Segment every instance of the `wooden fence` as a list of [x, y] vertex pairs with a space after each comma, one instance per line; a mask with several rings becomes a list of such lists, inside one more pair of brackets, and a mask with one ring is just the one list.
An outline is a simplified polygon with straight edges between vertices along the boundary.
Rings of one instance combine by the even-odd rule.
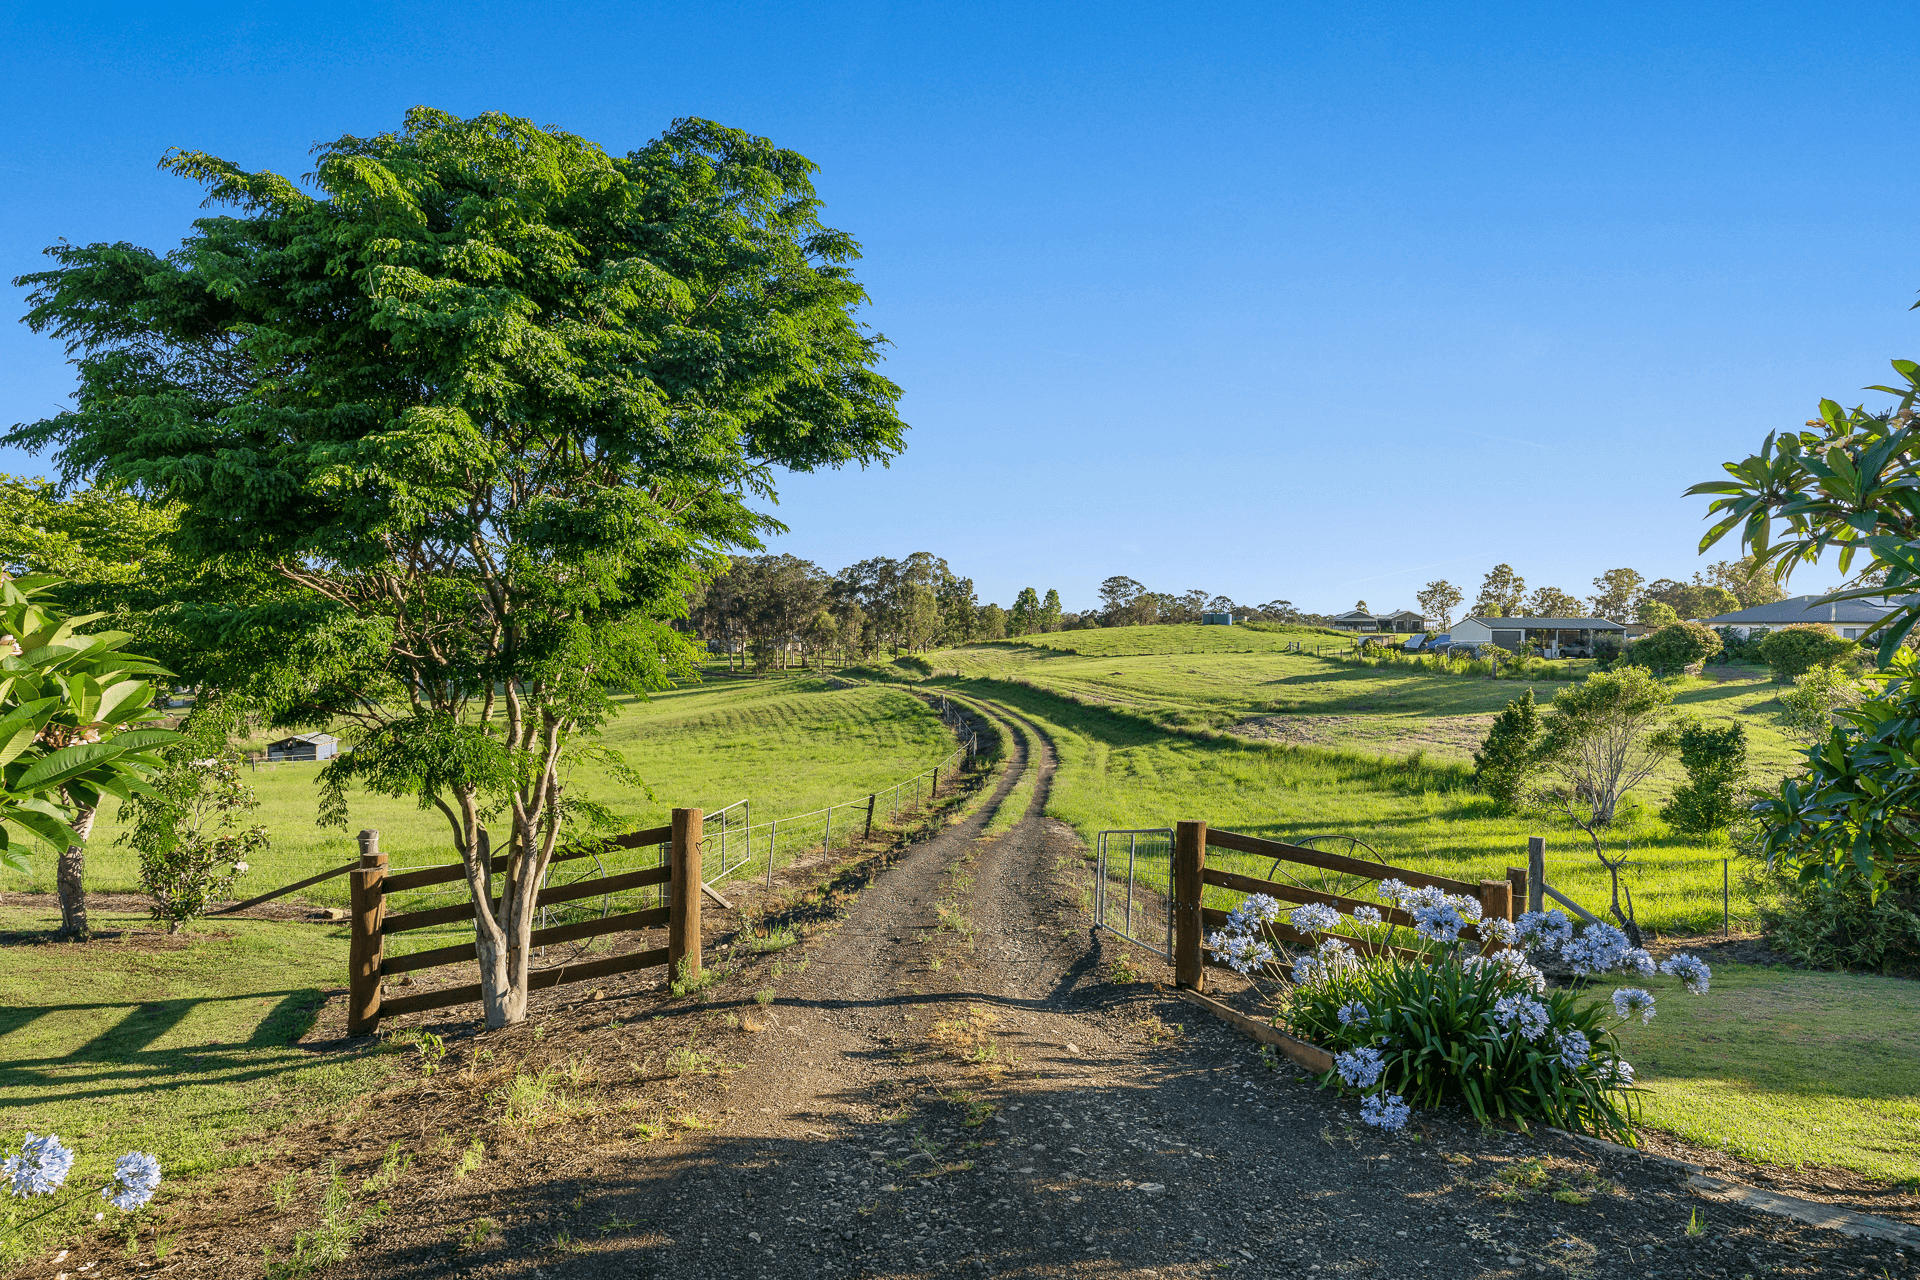
[[[1209, 930], [1224, 926], [1229, 913], [1203, 906], [1205, 888], [1212, 885], [1298, 904], [1321, 903], [1349, 916], [1360, 906], [1380, 910], [1383, 922], [1412, 927], [1414, 919], [1399, 908], [1206, 867], [1206, 849], [1218, 848], [1376, 880], [1393, 878], [1415, 887], [1431, 887], [1478, 900], [1484, 917], [1514, 920], [1515, 904], [1528, 902], [1528, 871], [1509, 867], [1506, 879], [1468, 882], [1255, 837], [1209, 829], [1204, 821], [1182, 821], [1176, 825], [1173, 852], [1174, 971], [1177, 987], [1203, 993], [1207, 967], [1229, 967], [1205, 953], [1204, 938]], [[1357, 953], [1412, 956], [1416, 953], [1363, 939], [1342, 937]], [[1283, 942], [1312, 945], [1315, 936], [1276, 923], [1267, 930]]]
[[[666, 947], [531, 972], [527, 984], [535, 990], [663, 965], [673, 972], [684, 962], [687, 977], [698, 975], [700, 964], [703, 812], [697, 809], [674, 809], [670, 824], [555, 852], [554, 862], [590, 856], [611, 848], [668, 847], [664, 865], [539, 890], [535, 907], [658, 885], [666, 886], [667, 905], [532, 931], [530, 946], [543, 946], [612, 933], [668, 926]], [[348, 1035], [374, 1033], [381, 1018], [475, 1002], [482, 998], [479, 982], [388, 999], [383, 993], [383, 979], [390, 975], [474, 961], [478, 951], [472, 942], [390, 957], [384, 955], [385, 937], [474, 918], [473, 902], [389, 915], [386, 908], [387, 895], [467, 879], [466, 866], [458, 864], [388, 874], [375, 830], [360, 834], [361, 858], [351, 877], [351, 927]], [[489, 874], [504, 872], [508, 858], [495, 856]]]

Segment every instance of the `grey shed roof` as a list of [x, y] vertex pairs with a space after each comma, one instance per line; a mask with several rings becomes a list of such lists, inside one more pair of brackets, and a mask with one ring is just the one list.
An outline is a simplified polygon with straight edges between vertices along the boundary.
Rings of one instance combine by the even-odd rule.
[[1624, 625], [1602, 618], [1522, 617], [1518, 616], [1492, 617], [1474, 615], [1461, 621], [1477, 621], [1495, 629], [1517, 629], [1602, 630], [1625, 631]]
[[280, 746], [300, 741], [317, 745], [339, 741], [334, 735], [318, 732], [290, 736], [276, 741], [270, 745]]
[[1882, 599], [1861, 599], [1814, 605], [1819, 596], [1802, 595], [1717, 616], [1702, 620], [1709, 626], [1735, 625], [1742, 626], [1763, 625], [1782, 626], [1800, 623], [1834, 624], [1865, 624], [1875, 622], [1897, 607], [1895, 603]]

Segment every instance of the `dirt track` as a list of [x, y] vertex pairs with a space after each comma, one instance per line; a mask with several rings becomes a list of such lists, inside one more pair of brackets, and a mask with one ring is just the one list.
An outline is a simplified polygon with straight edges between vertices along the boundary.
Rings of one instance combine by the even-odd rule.
[[[1086, 930], [1078, 844], [1067, 829], [1043, 818], [1045, 776], [1023, 821], [995, 843], [977, 840], [995, 801], [915, 850], [863, 892], [833, 936], [811, 946], [803, 974], [785, 978], [760, 1030], [737, 1041], [725, 1124], [669, 1144], [557, 1153], [547, 1193], [493, 1207], [504, 1232], [494, 1247], [461, 1254], [400, 1228], [366, 1244], [339, 1274], [392, 1276], [858, 1277], [944, 1275], [1199, 1275], [1229, 1268], [1257, 1275], [1496, 1277], [1566, 1274], [1750, 1276], [1910, 1274], [1894, 1248], [1695, 1198], [1669, 1169], [1631, 1157], [1599, 1156], [1572, 1141], [1483, 1133], [1452, 1117], [1426, 1114], [1408, 1135], [1388, 1136], [1361, 1127], [1356, 1109], [1149, 983], [1113, 984], [1106, 973], [1121, 953]], [[998, 786], [997, 802], [1027, 767], [1050, 773], [1051, 761], [1014, 758]], [[1686, 1234], [1696, 1209], [1706, 1229]]]

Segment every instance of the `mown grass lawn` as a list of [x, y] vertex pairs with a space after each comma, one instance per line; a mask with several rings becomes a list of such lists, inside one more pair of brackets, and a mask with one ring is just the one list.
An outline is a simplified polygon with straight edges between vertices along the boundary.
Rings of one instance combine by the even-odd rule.
[[1642, 1122], [1702, 1147], [1717, 1148], [1758, 1163], [1839, 1167], [1891, 1182], [1920, 1181], [1920, 983], [1883, 977], [1716, 963], [1709, 995], [1692, 999], [1670, 979], [1647, 980], [1655, 989], [1660, 1011], [1651, 1024], [1630, 1023], [1622, 1032], [1625, 1052], [1650, 1092], [1643, 1097]]
[[345, 927], [243, 920], [201, 925], [183, 938], [167, 939], [142, 918], [95, 912], [94, 924], [105, 933], [140, 930], [130, 941], [105, 936], [85, 945], [37, 944], [10, 940], [52, 932], [59, 913], [0, 907], [0, 1003], [0, 1145], [14, 1151], [25, 1132], [56, 1132], [78, 1155], [68, 1186], [82, 1192], [69, 1207], [16, 1234], [11, 1228], [48, 1204], [0, 1196], [0, 1262], [29, 1257], [39, 1241], [78, 1230], [105, 1208], [97, 1194], [117, 1156], [133, 1148], [158, 1157], [168, 1185], [244, 1162], [272, 1130], [294, 1117], [330, 1108], [376, 1088], [392, 1063], [369, 1048], [318, 1055], [296, 1046], [326, 996], [346, 974]]
[[[675, 806], [712, 810], [750, 796], [756, 823], [851, 799], [923, 770], [955, 747], [953, 735], [923, 702], [894, 686], [835, 688], [815, 675], [730, 678], [715, 672], [710, 681], [624, 702], [622, 713], [609, 722], [600, 742], [621, 752], [647, 783], [647, 791], [637, 791], [590, 764], [578, 767], [567, 783], [619, 811], [625, 830], [664, 824]], [[352, 860], [357, 851], [352, 832], [375, 827], [395, 869], [454, 861], [444, 817], [411, 801], [351, 793], [349, 830], [316, 826], [318, 764], [285, 763], [243, 773], [263, 802], [256, 818], [270, 830], [273, 845], [238, 886], [241, 895], [266, 891]], [[104, 810], [88, 847], [88, 887], [101, 891], [139, 891], [137, 858], [115, 842], [123, 829], [112, 808]], [[298, 900], [341, 907], [347, 902], [347, 879], [340, 877], [299, 893]], [[15, 887], [51, 892], [53, 859], [40, 857], [33, 877]]]

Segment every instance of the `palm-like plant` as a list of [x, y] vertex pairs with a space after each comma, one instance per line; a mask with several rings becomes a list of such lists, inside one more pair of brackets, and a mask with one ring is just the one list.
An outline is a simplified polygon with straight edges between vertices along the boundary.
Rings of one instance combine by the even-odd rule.
[[43, 596], [53, 582], [45, 578], [12, 579], [0, 572], [0, 865], [22, 874], [30, 869], [17, 835], [22, 833], [59, 852], [59, 884], [65, 936], [87, 932], [83, 883], [85, 842], [102, 795], [126, 798], [146, 789], [142, 777], [162, 763], [147, 751], [177, 735], [150, 725], [162, 717], [153, 707], [153, 676], [170, 674], [150, 660], [123, 651], [131, 637], [121, 632], [82, 633], [81, 628], [101, 615], [68, 617]]

